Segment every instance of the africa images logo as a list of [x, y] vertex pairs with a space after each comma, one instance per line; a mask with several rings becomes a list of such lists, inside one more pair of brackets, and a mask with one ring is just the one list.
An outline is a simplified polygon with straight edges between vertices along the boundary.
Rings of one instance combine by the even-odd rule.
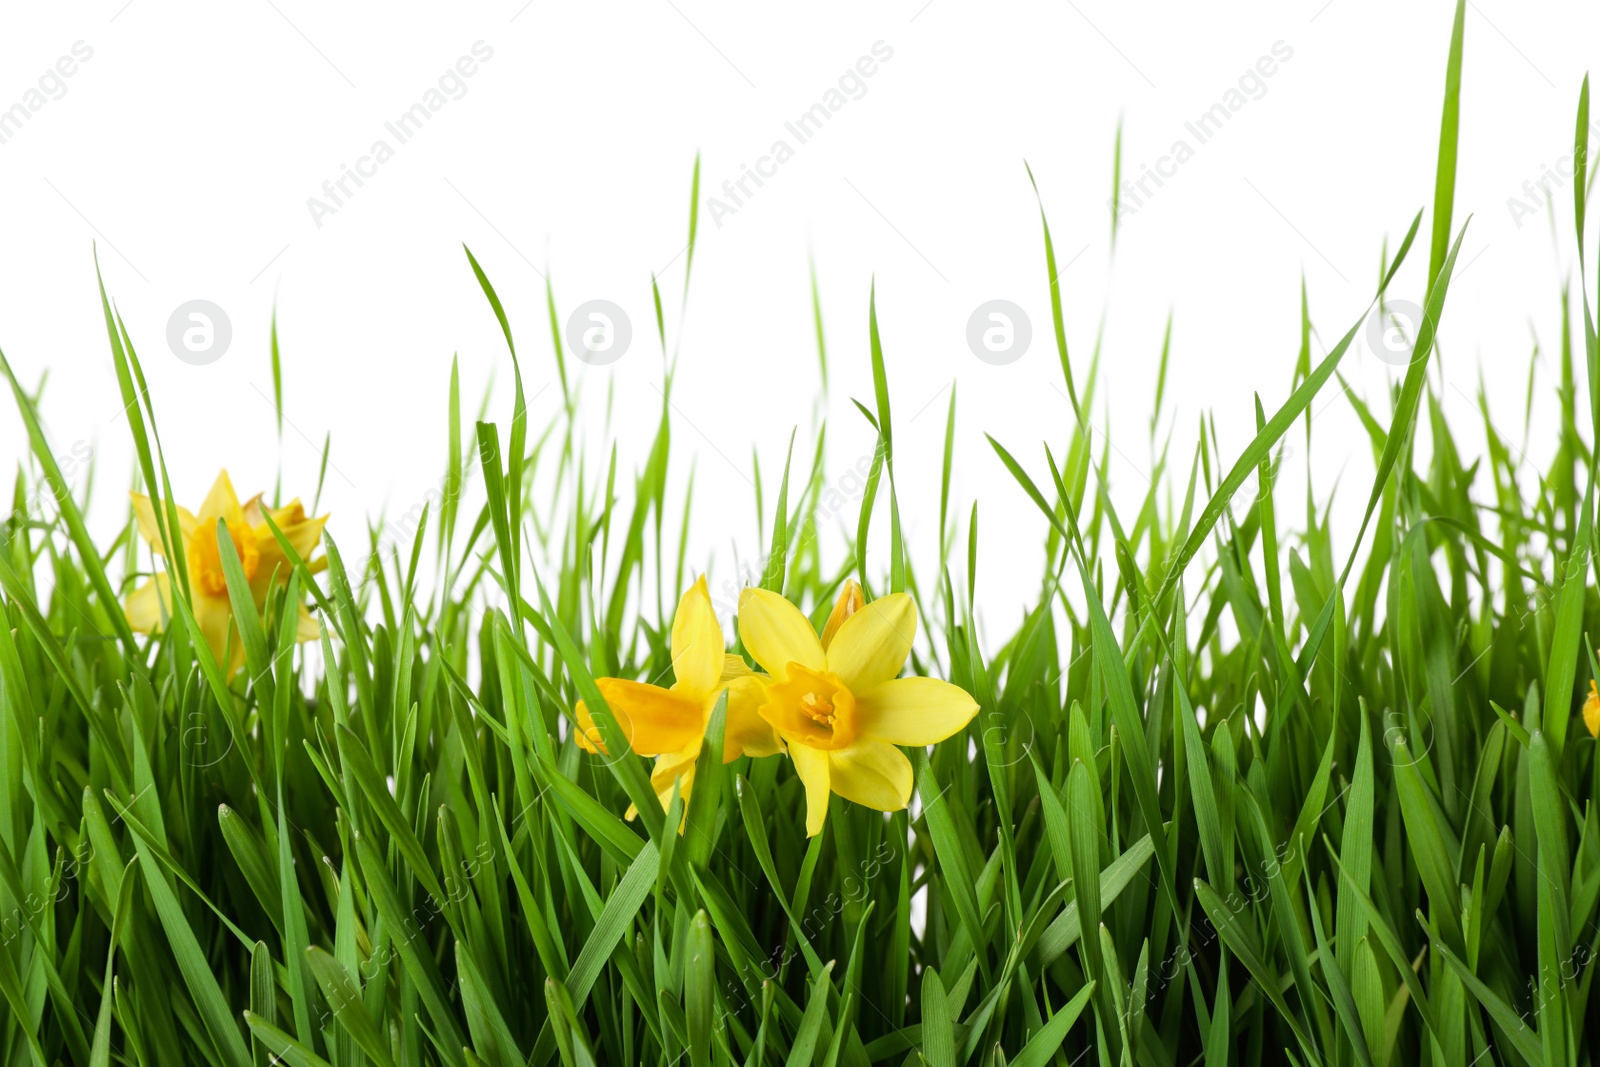
[[63, 55], [37, 78], [36, 84], [25, 91], [18, 102], [8, 107], [0, 106], [0, 144], [5, 144], [19, 134], [26, 123], [48, 103], [62, 99], [68, 92], [67, 80], [79, 71], [81, 64], [86, 63], [94, 56], [94, 49], [84, 41], [79, 39], [70, 46], [70, 55]]
[[1119, 228], [1154, 196], [1164, 183], [1177, 175], [1180, 167], [1195, 157], [1198, 148], [1217, 136], [1234, 115], [1242, 111], [1250, 101], [1262, 99], [1268, 92], [1268, 82], [1294, 55], [1293, 47], [1281, 39], [1270, 45], [1269, 53], [1261, 56], [1239, 76], [1235, 85], [1228, 88], [1219, 100], [1191, 121], [1184, 123], [1184, 129], [1195, 143], [1181, 137], [1175, 140], [1168, 153], [1156, 159], [1154, 165], [1141, 164], [1139, 175], [1122, 180], [1118, 189], [1119, 195], [1107, 200], [1106, 207], [1113, 215]]
[[828, 88], [819, 100], [793, 120], [783, 123], [787, 136], [775, 139], [767, 153], [757, 158], [753, 167], [742, 163], [739, 177], [726, 180], [721, 185], [722, 197], [711, 195], [706, 203], [712, 220], [721, 229], [726, 217], [737, 213], [764, 183], [778, 174], [779, 167], [793, 159], [799, 146], [803, 146], [823, 130], [826, 124], [852, 100], [860, 100], [868, 93], [867, 81], [894, 57], [894, 48], [881, 39], [871, 44], [870, 55], [862, 55], [838, 77], [835, 85]]
[[323, 181], [322, 197], [312, 196], [305, 202], [311, 218], [317, 229], [323, 228], [325, 216], [336, 214], [368, 180], [377, 176], [380, 167], [394, 159], [398, 148], [420, 133], [427, 123], [451, 101], [461, 99], [468, 93], [468, 80], [479, 72], [481, 64], [489, 62], [494, 56], [494, 49], [481, 39], [471, 44], [470, 55], [462, 55], [438, 77], [436, 84], [425, 90], [420, 99], [392, 120], [384, 123], [384, 129], [394, 143], [385, 138], [375, 139], [366, 153], [356, 158], [354, 166], [341, 163], [339, 176]]

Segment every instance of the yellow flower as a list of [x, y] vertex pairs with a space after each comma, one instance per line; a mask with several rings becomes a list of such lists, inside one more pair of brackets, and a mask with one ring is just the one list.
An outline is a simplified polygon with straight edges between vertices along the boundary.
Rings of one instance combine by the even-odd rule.
[[1589, 684], [1589, 692], [1582, 709], [1584, 721], [1592, 737], [1600, 738], [1600, 690], [1597, 690], [1596, 682], [1592, 679]]
[[[599, 678], [595, 682], [633, 751], [657, 758], [650, 782], [664, 809], [670, 806], [674, 783], [678, 781], [680, 794], [687, 802], [706, 729], [720, 694], [727, 689], [723, 760], [729, 763], [743, 755], [764, 756], [782, 751], [773, 729], [755, 713], [764, 699], [764, 677], [751, 671], [740, 657], [726, 654], [724, 640], [703, 575], [681, 598], [673, 623], [670, 648], [675, 678], [670, 688], [618, 678]], [[584, 702], [576, 706], [577, 742], [588, 752], [605, 752], [598, 729]]]
[[968, 693], [949, 682], [923, 677], [897, 678], [910, 652], [916, 628], [916, 611], [910, 596], [898, 592], [859, 607], [862, 592], [852, 581], [841, 593], [823, 643], [800, 610], [776, 593], [752, 588], [742, 592], [737, 626], [744, 645], [771, 677], [760, 713], [781, 735], [807, 793], [807, 835], [816, 835], [822, 829], [831, 792], [862, 805], [886, 812], [906, 807], [913, 789], [913, 767], [896, 745], [924, 747], [962, 731], [979, 709]]
[[[282, 508], [264, 512], [258, 495], [241, 506], [226, 470], [221, 471], [197, 514], [177, 507], [182, 546], [187, 564], [191, 607], [213, 656], [231, 678], [244, 662], [243, 646], [236, 628], [216, 538], [216, 522], [224, 520], [258, 610], [263, 609], [274, 583], [286, 583], [291, 565], [263, 518], [268, 513], [301, 558], [308, 560], [313, 573], [326, 567], [325, 557], [310, 561], [327, 517], [308, 518], [298, 498]], [[173, 614], [169, 571], [147, 580], [128, 597], [124, 610], [131, 628], [144, 633], [158, 633]], [[158, 556], [164, 553], [152, 501], [140, 493], [131, 494], [140, 534]], [[313, 640], [319, 635], [318, 625], [303, 603], [299, 605], [298, 641]]]

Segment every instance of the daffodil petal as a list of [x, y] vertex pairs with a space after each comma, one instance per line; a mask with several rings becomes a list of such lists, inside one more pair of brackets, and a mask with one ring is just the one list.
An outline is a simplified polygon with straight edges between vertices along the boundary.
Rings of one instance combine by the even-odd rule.
[[[159, 525], [157, 522], [154, 504], [148, 496], [138, 493], [130, 493], [139, 532], [154, 553], [160, 555], [164, 554]], [[181, 538], [185, 543], [193, 534], [198, 524], [196, 517], [185, 508], [177, 507]]]
[[270, 515], [273, 521], [281, 527], [302, 521], [306, 518], [302, 501], [297, 496], [284, 506], [274, 509], [263, 508], [261, 503], [263, 494], [257, 493], [254, 497], [242, 504], [242, 512], [244, 521], [253, 526], [263, 525], [263, 515]]
[[214, 528], [217, 519], [223, 519], [232, 525], [240, 525], [244, 523], [244, 514], [239, 500], [226, 470], [222, 469], [205, 499], [197, 516], [200, 522], [210, 528]]
[[706, 579], [702, 575], [682, 597], [673, 620], [671, 639], [671, 652], [676, 681], [675, 688], [690, 697], [701, 697], [715, 691], [724, 667], [725, 641], [708, 593]]
[[728, 698], [724, 736], [723, 762], [731, 762], [741, 756], [763, 757], [783, 752], [783, 745], [770, 723], [759, 715], [759, 709], [766, 700], [766, 687], [755, 674], [747, 674], [726, 683]]
[[243, 663], [243, 645], [236, 635], [229, 633], [234, 629], [231, 604], [227, 595], [215, 596], [196, 591], [189, 601], [196, 621], [217, 664], [224, 669], [230, 679]]
[[864, 595], [860, 585], [855, 579], [848, 579], [839, 594], [834, 607], [824, 626], [821, 641], [824, 650], [828, 649], [840, 626], [851, 616], [864, 606]]
[[917, 623], [915, 604], [906, 593], [894, 593], [876, 600], [855, 612], [842, 622], [828, 647], [827, 656], [828, 669], [839, 676], [855, 694], [865, 692], [896, 677], [904, 666], [916, 633]]
[[898, 745], [921, 747], [937, 743], [962, 730], [978, 712], [978, 705], [968, 693], [957, 686], [941, 680], [922, 677], [889, 680], [866, 692], [856, 694], [856, 727], [859, 734]]
[[174, 610], [169, 577], [163, 573], [148, 579], [126, 598], [125, 615], [132, 630], [144, 633], [159, 633], [164, 625], [164, 619], [170, 619]]
[[797, 772], [805, 787], [807, 806], [806, 826], [808, 836], [815, 836], [822, 830], [827, 814], [830, 790], [829, 753], [798, 744], [791, 747], [789, 751]]
[[303, 642], [315, 640], [321, 635], [320, 625], [317, 619], [309, 610], [305, 604], [299, 604], [298, 611], [296, 642]]
[[704, 731], [704, 717], [701, 704], [659, 686], [613, 678], [600, 678], [596, 683], [633, 750], [643, 755], [655, 755], [684, 748], [691, 740], [701, 737]]
[[[256, 568], [250, 579], [252, 594], [258, 608], [264, 607], [273, 586], [285, 584], [294, 566], [265, 523], [252, 528], [258, 557]], [[326, 520], [327, 516], [281, 528], [301, 559], [306, 559], [315, 548]], [[311, 573], [316, 573], [318, 568], [310, 566]]]
[[[266, 512], [300, 557], [308, 560], [317, 545], [328, 516], [308, 518], [296, 500], [287, 507]], [[262, 548], [262, 557], [264, 563], [269, 549], [282, 554], [270, 528], [264, 520], [258, 519], [250, 524]]]
[[756, 675], [746, 663], [741, 656], [729, 653], [724, 656], [720, 681], [725, 683], [736, 678]]
[[573, 736], [582, 750], [592, 753], [603, 753], [607, 751], [601, 740], [599, 730], [584, 701], [580, 700], [574, 708], [575, 727]]
[[793, 661], [815, 671], [821, 671], [826, 661], [821, 644], [809, 621], [795, 606], [778, 594], [768, 590], [748, 588], [741, 593], [738, 618], [739, 635], [745, 647], [772, 678], [780, 681], [787, 677], [787, 665]]
[[682, 750], [659, 755], [650, 775], [652, 789], [661, 801], [664, 811], [670, 807], [675, 782], [686, 804], [692, 787], [696, 764], [701, 748], [701, 740], [697, 738]]
[[881, 811], [895, 811], [903, 809], [908, 803], [913, 787], [913, 772], [910, 762], [898, 748], [880, 741], [863, 739], [843, 748], [828, 752], [831, 790], [848, 800]]
[[129, 492], [140, 535], [157, 554], [163, 551], [159, 526], [156, 519], [153, 503], [148, 496], [134, 492]]

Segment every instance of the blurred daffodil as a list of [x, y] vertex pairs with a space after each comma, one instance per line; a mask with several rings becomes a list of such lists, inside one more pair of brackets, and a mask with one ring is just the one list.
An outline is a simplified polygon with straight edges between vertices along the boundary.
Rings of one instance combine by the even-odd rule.
[[[224, 521], [257, 610], [263, 610], [274, 583], [285, 584], [292, 565], [264, 520], [268, 514], [301, 558], [307, 560], [313, 573], [326, 567], [326, 558], [311, 559], [327, 517], [308, 518], [298, 498], [279, 509], [263, 509], [259, 494], [241, 506], [226, 470], [221, 471], [197, 514], [180, 507], [176, 508], [188, 574], [191, 608], [211, 652], [230, 678], [244, 662], [243, 646], [236, 627], [217, 540], [217, 520]], [[125, 613], [131, 628], [144, 633], [158, 633], [174, 614], [169, 571], [148, 579], [126, 599]], [[131, 493], [140, 534], [157, 556], [165, 554], [153, 505], [146, 495]], [[300, 603], [297, 639], [303, 642], [318, 637], [318, 623]]]
[[[673, 620], [670, 647], [675, 678], [670, 687], [616, 678], [599, 678], [595, 682], [633, 751], [656, 758], [650, 785], [665, 808], [669, 807], [675, 782], [687, 802], [706, 729], [720, 694], [727, 690], [723, 760], [728, 763], [743, 755], [764, 756], [781, 752], [781, 745], [771, 727], [756, 713], [764, 698], [764, 677], [753, 672], [740, 657], [726, 654], [724, 637], [703, 576], [682, 597]], [[579, 746], [590, 752], [605, 752], [598, 727], [584, 702], [576, 706]]]
[[760, 713], [783, 738], [807, 793], [807, 835], [821, 832], [831, 793], [881, 811], [898, 811], [908, 804], [913, 786], [912, 764], [896, 745], [919, 747], [934, 744], [964, 729], [979, 709], [969, 693], [948, 682], [924, 677], [898, 678], [910, 652], [916, 628], [915, 605], [908, 595], [898, 592], [864, 605], [860, 588], [853, 581], [842, 591], [821, 640], [805, 615], [776, 592], [752, 588], [742, 591], [737, 625], [745, 647], [770, 676]]
[[1589, 684], [1589, 692], [1582, 709], [1585, 724], [1592, 737], [1600, 738], [1600, 690], [1597, 690], [1596, 682], [1592, 679]]

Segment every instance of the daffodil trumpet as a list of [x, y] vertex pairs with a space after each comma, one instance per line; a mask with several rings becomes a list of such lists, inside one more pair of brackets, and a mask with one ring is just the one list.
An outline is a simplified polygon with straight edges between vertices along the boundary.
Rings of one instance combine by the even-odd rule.
[[831, 793], [882, 812], [905, 809], [913, 788], [913, 767], [898, 746], [921, 747], [935, 744], [963, 730], [979, 710], [969, 693], [946, 681], [923, 677], [900, 677], [916, 634], [916, 606], [906, 593], [895, 593], [864, 604], [860, 587], [852, 581], [842, 591], [821, 639], [800, 610], [776, 592], [752, 588], [742, 591], [737, 625], [743, 645], [770, 677], [758, 713], [780, 736], [805, 788], [807, 835], [816, 836], [824, 825]]
[[[722, 761], [731, 762], [745, 755], [766, 757], [782, 750], [773, 728], [756, 713], [765, 698], [765, 679], [751, 670], [741, 657], [726, 654], [724, 637], [710, 599], [706, 580], [702, 575], [682, 597], [673, 620], [670, 643], [674, 679], [669, 686], [609, 677], [597, 678], [596, 684], [632, 752], [656, 758], [650, 784], [665, 810], [669, 808], [675, 784], [686, 804], [693, 786], [695, 768], [718, 697], [727, 692]], [[575, 706], [578, 745], [591, 753], [606, 753], [601, 733], [584, 701]]]

